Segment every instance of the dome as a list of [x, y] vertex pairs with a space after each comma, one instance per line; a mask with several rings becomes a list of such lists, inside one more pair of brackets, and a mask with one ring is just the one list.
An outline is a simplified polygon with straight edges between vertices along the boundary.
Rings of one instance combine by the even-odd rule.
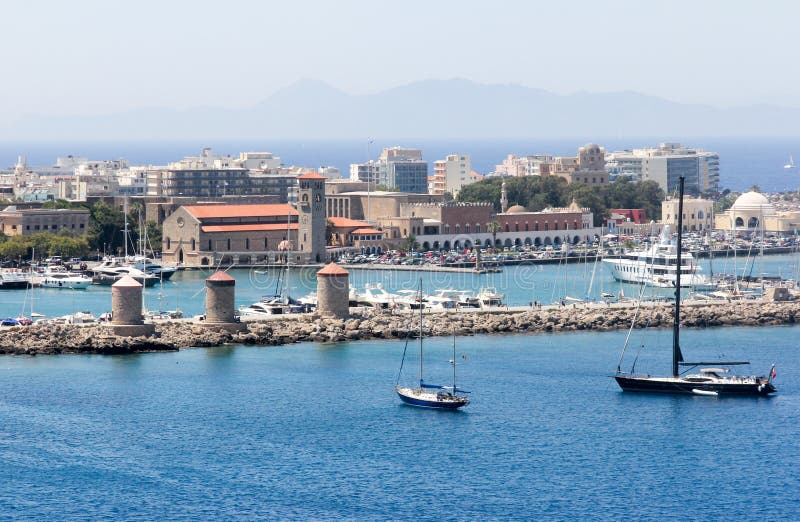
[[508, 209], [506, 213], [509, 214], [516, 214], [525, 213], [528, 211], [527, 210], [524, 206], [520, 205], [514, 205]]
[[738, 197], [731, 207], [734, 212], [750, 212], [755, 211], [761, 213], [765, 216], [772, 216], [776, 214], [775, 208], [763, 194], [754, 191], [750, 191]]

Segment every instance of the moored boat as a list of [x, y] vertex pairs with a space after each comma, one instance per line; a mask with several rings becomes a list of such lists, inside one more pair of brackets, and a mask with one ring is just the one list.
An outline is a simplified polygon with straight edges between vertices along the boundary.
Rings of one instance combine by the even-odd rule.
[[[469, 404], [471, 400], [467, 397], [468, 391], [458, 388], [456, 384], [456, 367], [455, 336], [453, 340], [453, 357], [450, 362], [453, 367], [453, 377], [452, 386], [432, 384], [425, 382], [423, 376], [423, 309], [419, 308], [419, 361], [418, 386], [400, 386], [400, 380], [408, 346], [408, 338], [403, 353], [403, 358], [395, 387], [395, 391], [403, 403], [413, 406], [438, 409], [456, 410]], [[421, 282], [418, 294], [419, 301], [422, 302]]]
[[[681, 277], [683, 270], [676, 271], [672, 353], [672, 375], [667, 376], [635, 375], [632, 369], [630, 374], [621, 371], [621, 365], [627, 345], [627, 338], [614, 378], [624, 392], [644, 392], [678, 394], [689, 394], [709, 396], [766, 396], [777, 391], [771, 380], [776, 376], [774, 364], [768, 376], [744, 376], [728, 375], [730, 371], [729, 366], [750, 364], [744, 361], [685, 362], [680, 345], [680, 329]], [[682, 237], [682, 223], [684, 180], [682, 176], [679, 180], [679, 199], [677, 244], [680, 245]], [[676, 266], [683, 266], [681, 248], [676, 248]], [[687, 375], [681, 368], [700, 368], [699, 373]]]
[[20, 269], [7, 268], [5, 269], [0, 269], [0, 289], [22, 289], [27, 288], [30, 284], [30, 274], [27, 272]]
[[92, 283], [92, 279], [80, 273], [74, 273], [69, 271], [62, 267], [48, 267], [40, 276], [34, 277], [34, 283], [46, 288], [83, 289], [88, 288]]

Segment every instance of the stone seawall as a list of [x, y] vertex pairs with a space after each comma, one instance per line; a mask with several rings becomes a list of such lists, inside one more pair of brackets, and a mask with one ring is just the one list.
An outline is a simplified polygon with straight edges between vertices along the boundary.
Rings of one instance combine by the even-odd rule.
[[[148, 338], [115, 337], [106, 326], [95, 325], [85, 326], [38, 323], [30, 326], [0, 329], [0, 354], [47, 354], [72, 353], [117, 354], [156, 351], [174, 351], [182, 348], [219, 346], [224, 344], [279, 345], [305, 341], [332, 342], [373, 339], [401, 339], [418, 330], [417, 314], [401, 314], [360, 309], [354, 310], [349, 319], [334, 319], [308, 315], [283, 317], [268, 321], [247, 323], [247, 330], [233, 333], [189, 321], [164, 322], [156, 325], [156, 335]], [[564, 332], [589, 330], [606, 331], [630, 328], [636, 307], [575, 306], [546, 308], [541, 310], [478, 312], [447, 312], [426, 314], [423, 321], [425, 335], [433, 336], [520, 333]], [[755, 326], [792, 325], [800, 319], [800, 302], [785, 303], [752, 301], [707, 305], [687, 305], [682, 307], [682, 326], [687, 327]], [[672, 306], [664, 303], [641, 306], [636, 327], [671, 327], [673, 319]]]

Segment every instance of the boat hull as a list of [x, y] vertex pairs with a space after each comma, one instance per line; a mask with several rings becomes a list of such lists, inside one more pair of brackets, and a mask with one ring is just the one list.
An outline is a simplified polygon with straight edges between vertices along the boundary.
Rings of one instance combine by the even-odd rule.
[[4, 281], [0, 282], [0, 290], [11, 289], [24, 289], [31, 285], [28, 281], [22, 280], [24, 281]]
[[658, 393], [696, 395], [741, 396], [766, 396], [777, 391], [775, 387], [769, 382], [751, 382], [735, 383], [731, 382], [717, 383], [706, 383], [689, 381], [681, 379], [669, 378], [635, 377], [615, 376], [616, 381], [623, 391], [630, 392]]
[[[403, 403], [413, 406], [437, 409], [443, 409], [454, 410], [465, 406], [469, 403], [469, 399], [465, 397], [455, 397], [451, 399], [439, 400], [441, 399], [433, 399], [431, 400], [419, 397], [402, 389], [399, 388], [395, 390]], [[434, 394], [425, 394], [429, 396]]]
[[72, 289], [87, 289], [92, 283], [91, 279], [76, 279], [72, 280], [66, 279], [50, 279], [46, 278], [41, 281], [40, 286], [45, 288]]

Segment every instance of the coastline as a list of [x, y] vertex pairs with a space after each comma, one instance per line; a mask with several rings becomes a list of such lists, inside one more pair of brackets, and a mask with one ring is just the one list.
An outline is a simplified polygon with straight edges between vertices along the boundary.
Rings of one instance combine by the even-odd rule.
[[[401, 313], [354, 307], [348, 319], [338, 319], [309, 314], [278, 316], [271, 320], [246, 322], [246, 328], [238, 332], [231, 332], [222, 327], [189, 320], [166, 321], [155, 323], [156, 335], [149, 337], [122, 337], [113, 335], [107, 325], [73, 325], [37, 324], [0, 330], [0, 355], [95, 354], [109, 355], [169, 351], [199, 347], [213, 347], [232, 344], [274, 346], [305, 342], [336, 342], [381, 339], [405, 339], [416, 328], [418, 317], [416, 313]], [[629, 328], [637, 306], [626, 304], [599, 304], [548, 306], [537, 309], [529, 307], [505, 308], [489, 311], [453, 311], [425, 313], [423, 323], [423, 330], [426, 336], [569, 332], [574, 331], [609, 331]], [[800, 302], [741, 301], [737, 302], [685, 302], [682, 308], [682, 326], [692, 328], [735, 326], [772, 326], [796, 324], [800, 315]], [[673, 312], [671, 303], [644, 303], [640, 309], [636, 327], [666, 328], [672, 326]]]

